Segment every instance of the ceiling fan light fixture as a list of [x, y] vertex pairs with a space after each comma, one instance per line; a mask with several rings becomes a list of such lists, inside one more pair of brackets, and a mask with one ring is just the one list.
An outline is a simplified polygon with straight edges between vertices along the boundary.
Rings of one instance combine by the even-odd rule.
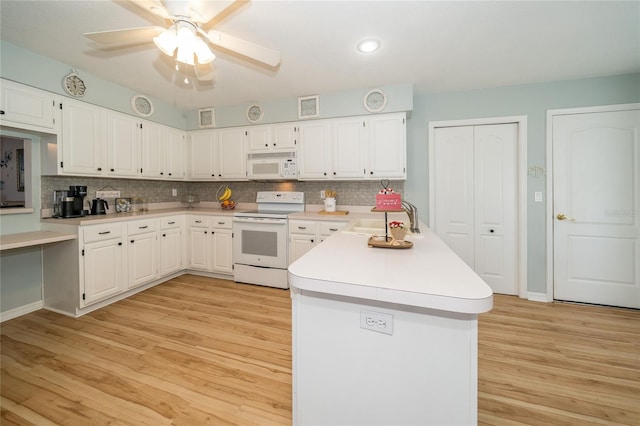
[[178, 45], [175, 26], [171, 26], [171, 27], [165, 30], [159, 35], [153, 38], [154, 44], [164, 53], [169, 56], [173, 56], [176, 49]]
[[371, 53], [379, 49], [379, 48], [381, 44], [379, 40], [375, 39], [364, 39], [357, 44], [356, 47], [357, 50], [362, 53]]
[[188, 45], [179, 45], [177, 49], [176, 61], [186, 64], [191, 65], [195, 65], [194, 58], [194, 52], [192, 46]]
[[207, 45], [202, 39], [196, 36], [194, 44], [194, 49], [197, 59], [198, 63], [203, 64], [207, 64], [211, 62], [216, 58], [214, 54]]

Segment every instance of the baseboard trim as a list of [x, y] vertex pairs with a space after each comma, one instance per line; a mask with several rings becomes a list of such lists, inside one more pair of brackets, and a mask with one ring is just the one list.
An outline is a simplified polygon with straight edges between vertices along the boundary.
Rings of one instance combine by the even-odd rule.
[[542, 293], [528, 292], [527, 295], [527, 299], [531, 301], [541, 302], [545, 302], [546, 303], [551, 301], [552, 300], [548, 300], [547, 295], [546, 293]]
[[32, 312], [39, 310], [43, 308], [43, 301], [42, 300], [35, 302], [15, 308], [5, 312], [0, 312], [0, 323]]

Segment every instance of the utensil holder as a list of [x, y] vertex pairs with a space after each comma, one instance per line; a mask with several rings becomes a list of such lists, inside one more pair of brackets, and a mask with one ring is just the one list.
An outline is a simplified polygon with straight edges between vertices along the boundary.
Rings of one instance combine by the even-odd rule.
[[324, 199], [324, 210], [327, 212], [335, 212], [336, 210], [336, 199], [334, 198], [330, 198], [330, 197]]

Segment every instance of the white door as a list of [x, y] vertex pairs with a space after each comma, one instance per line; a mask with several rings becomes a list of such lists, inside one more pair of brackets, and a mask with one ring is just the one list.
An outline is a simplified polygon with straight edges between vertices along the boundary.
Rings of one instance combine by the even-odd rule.
[[435, 128], [433, 165], [435, 182], [431, 183], [435, 194], [434, 217], [432, 222], [436, 233], [479, 275], [489, 284], [496, 293], [518, 294], [517, 267], [518, 259], [517, 176], [518, 125], [514, 123], [485, 125]]
[[84, 279], [85, 289], [83, 298], [85, 306], [106, 298], [119, 294], [124, 290], [123, 270], [124, 248], [120, 240], [107, 240], [84, 245]]
[[157, 276], [158, 272], [157, 263], [157, 237], [155, 232], [137, 235], [130, 238], [128, 256], [128, 287], [131, 288], [153, 281]]
[[640, 141], [640, 109], [623, 111], [599, 112], [553, 116], [553, 171], [554, 299], [628, 307], [640, 308]]
[[298, 148], [299, 179], [328, 179], [330, 174], [330, 165], [329, 161], [330, 155], [330, 135], [331, 125], [326, 121], [301, 122], [299, 129], [299, 136], [300, 144]]
[[134, 117], [125, 114], [109, 111], [107, 115], [107, 126], [108, 156], [109, 174], [116, 176], [137, 176], [140, 166], [140, 134], [139, 121]]
[[160, 275], [165, 276], [177, 272], [182, 268], [182, 233], [180, 229], [169, 229], [161, 232], [160, 247]]

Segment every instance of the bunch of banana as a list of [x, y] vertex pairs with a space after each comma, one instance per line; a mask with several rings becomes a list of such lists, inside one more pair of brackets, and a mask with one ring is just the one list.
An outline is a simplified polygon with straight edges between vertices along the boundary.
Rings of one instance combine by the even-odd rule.
[[223, 202], [230, 199], [232, 194], [232, 190], [227, 186], [226, 186], [222, 195], [219, 196], [218, 200], [221, 202]]

